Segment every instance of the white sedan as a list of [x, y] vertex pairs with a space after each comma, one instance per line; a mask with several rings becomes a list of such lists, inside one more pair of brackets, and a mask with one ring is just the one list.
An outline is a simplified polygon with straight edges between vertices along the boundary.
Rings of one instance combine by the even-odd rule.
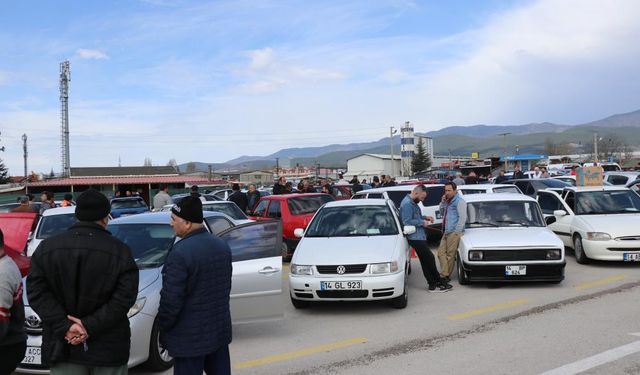
[[414, 233], [416, 228], [412, 226], [401, 227], [398, 212], [391, 200], [375, 199], [337, 201], [328, 203], [318, 210], [305, 232], [301, 229], [296, 229], [295, 233], [302, 238], [291, 261], [289, 279], [292, 303], [297, 308], [305, 307], [312, 301], [390, 300], [395, 308], [407, 307], [408, 297], [407, 283], [410, 266], [410, 247], [405, 235]]
[[538, 200], [545, 215], [551, 217], [549, 226], [562, 240], [567, 247], [573, 247], [577, 262], [582, 264], [588, 263], [590, 259], [613, 261], [640, 262], [640, 197], [628, 188], [616, 186], [604, 186], [602, 187], [571, 187], [565, 188], [561, 196], [554, 192], [548, 191], [538, 191]]
[[468, 214], [465, 232], [461, 238], [458, 250], [457, 270], [459, 283], [463, 285], [474, 281], [487, 282], [537, 281], [560, 282], [564, 279], [565, 257], [564, 245], [545, 224], [542, 213], [536, 200], [523, 194], [503, 193], [505, 194], [474, 194], [465, 196]]
[[509, 184], [472, 184], [468, 185], [462, 185], [457, 187], [457, 189], [462, 195], [475, 194], [507, 193], [511, 193], [522, 194], [521, 190], [515, 185]]

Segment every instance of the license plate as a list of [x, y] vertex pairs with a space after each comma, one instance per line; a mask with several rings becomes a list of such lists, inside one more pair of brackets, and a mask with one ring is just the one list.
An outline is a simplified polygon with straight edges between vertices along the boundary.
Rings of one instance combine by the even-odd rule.
[[624, 253], [624, 261], [631, 262], [635, 262], [640, 261], [640, 253]]
[[24, 364], [29, 364], [40, 365], [41, 363], [41, 348], [39, 347], [33, 347], [29, 346], [27, 348], [25, 356], [21, 363]]
[[505, 273], [506, 276], [517, 276], [526, 275], [526, 266], [522, 265], [519, 265], [515, 266], [506, 266]]
[[362, 281], [320, 281], [320, 290], [362, 290]]

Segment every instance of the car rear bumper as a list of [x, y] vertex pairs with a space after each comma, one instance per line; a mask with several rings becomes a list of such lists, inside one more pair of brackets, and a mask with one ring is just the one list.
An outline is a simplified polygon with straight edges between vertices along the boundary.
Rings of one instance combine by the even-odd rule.
[[[399, 272], [395, 274], [375, 276], [365, 276], [351, 275], [347, 277], [337, 277], [334, 275], [328, 275], [325, 277], [314, 277], [296, 276], [290, 275], [289, 279], [292, 298], [301, 300], [312, 301], [367, 301], [391, 299], [400, 296], [404, 293], [404, 285], [405, 277], [404, 272]], [[362, 290], [342, 290], [330, 291], [322, 290], [320, 285], [322, 281], [357, 281], [362, 281]]]
[[508, 265], [518, 265], [517, 263], [503, 264], [498, 265], [494, 264], [488, 265], [463, 263], [463, 267], [470, 281], [479, 282], [543, 282], [560, 281], [564, 280], [564, 271], [566, 264], [565, 260], [561, 263], [523, 263], [527, 268], [527, 274], [520, 276], [507, 276], [505, 273], [505, 267]]

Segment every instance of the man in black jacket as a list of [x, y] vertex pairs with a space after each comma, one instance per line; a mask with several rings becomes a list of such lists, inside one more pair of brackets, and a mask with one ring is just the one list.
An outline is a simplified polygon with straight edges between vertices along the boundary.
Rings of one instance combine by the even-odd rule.
[[110, 209], [109, 200], [98, 191], [91, 189], [84, 192], [78, 197], [75, 212], [78, 222], [61, 234], [44, 240], [37, 248], [32, 258], [27, 283], [28, 298], [31, 306], [43, 321], [43, 340], [42, 355], [43, 363], [51, 366], [51, 375], [89, 373], [110, 375], [126, 374], [130, 348], [130, 329], [127, 314], [136, 301], [138, 286], [138, 270], [129, 248], [106, 230]]
[[171, 223], [177, 236], [183, 238], [173, 246], [166, 259], [163, 271], [163, 284], [158, 315], [161, 343], [175, 359], [174, 375], [206, 374], [211, 375], [225, 375], [230, 374], [229, 346], [232, 334], [230, 308], [230, 296], [232, 272], [231, 252], [227, 244], [222, 239], [207, 232], [203, 225], [202, 203], [198, 198], [187, 197], [172, 208]]
[[243, 212], [246, 212], [247, 207], [248, 203], [247, 195], [244, 193], [240, 191], [240, 186], [236, 183], [232, 185], [232, 189], [233, 193], [229, 196], [227, 200], [232, 202], [236, 204]]
[[281, 175], [276, 183], [273, 188], [273, 195], [287, 194], [287, 192], [285, 188], [285, 186], [287, 182], [285, 177]]

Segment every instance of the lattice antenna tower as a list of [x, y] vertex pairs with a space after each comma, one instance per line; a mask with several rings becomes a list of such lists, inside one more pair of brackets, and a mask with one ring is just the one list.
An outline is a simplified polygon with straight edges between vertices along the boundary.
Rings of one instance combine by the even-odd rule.
[[70, 71], [70, 64], [68, 60], [66, 60], [60, 64], [60, 94], [61, 116], [61, 151], [62, 175], [68, 177], [70, 176], [70, 154], [69, 131], [69, 122], [68, 105], [69, 93]]

